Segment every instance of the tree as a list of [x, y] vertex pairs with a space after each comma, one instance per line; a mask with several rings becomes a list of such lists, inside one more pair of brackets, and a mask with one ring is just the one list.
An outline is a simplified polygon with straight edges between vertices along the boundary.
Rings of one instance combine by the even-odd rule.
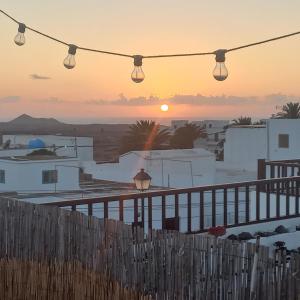
[[174, 149], [189, 149], [193, 148], [193, 144], [195, 140], [201, 137], [206, 137], [207, 135], [205, 129], [192, 123], [189, 123], [184, 126], [177, 129], [176, 130], [170, 141], [171, 147]]
[[56, 156], [56, 153], [53, 151], [46, 149], [37, 149], [39, 150], [34, 150], [31, 152], [26, 155], [28, 156]]
[[282, 106], [282, 111], [276, 114], [275, 118], [290, 119], [299, 119], [300, 117], [300, 103], [298, 102], [289, 102]]
[[233, 121], [233, 125], [250, 125], [252, 124], [252, 120], [251, 117], [246, 117], [246, 116], [244, 117], [242, 116], [237, 119], [234, 119]]
[[153, 121], [147, 120], [140, 120], [135, 124], [131, 125], [127, 134], [123, 137], [121, 147], [120, 154], [125, 153], [129, 151], [140, 150], [156, 150], [163, 149], [168, 142], [170, 137], [169, 133], [167, 129], [160, 129], [160, 125]]

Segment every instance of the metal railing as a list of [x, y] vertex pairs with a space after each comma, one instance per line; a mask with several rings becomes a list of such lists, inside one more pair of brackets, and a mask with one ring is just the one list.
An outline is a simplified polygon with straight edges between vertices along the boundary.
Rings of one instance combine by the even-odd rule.
[[229, 227], [233, 227], [284, 219], [299, 217], [299, 198], [300, 176], [294, 177], [277, 178], [243, 182], [196, 187], [190, 188], [152, 191], [75, 200], [69, 200], [58, 202], [53, 202], [42, 204], [67, 208], [79, 211], [102, 218], [116, 219], [135, 226], [140, 226], [146, 229], [173, 229], [188, 233], [204, 232], [210, 228], [219, 225]]

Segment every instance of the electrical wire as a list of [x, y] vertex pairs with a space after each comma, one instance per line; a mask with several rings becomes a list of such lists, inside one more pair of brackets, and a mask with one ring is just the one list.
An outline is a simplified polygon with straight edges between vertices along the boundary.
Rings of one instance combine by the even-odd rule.
[[49, 35], [41, 32], [37, 30], [30, 27], [26, 26], [26, 29], [36, 33], [47, 38], [62, 44], [68, 46], [69, 46], [69, 44], [63, 41]]
[[[239, 50], [250, 47], [272, 42], [282, 39], [288, 38], [300, 34], [300, 31], [287, 34], [260, 41], [252, 43], [239, 46], [233, 48], [225, 49], [224, 48], [225, 52], [230, 52]], [[216, 51], [211, 51], [209, 52], [183, 53], [175, 54], [169, 54], [147, 55], [142, 55], [142, 59], [165, 58], [178, 57], [197, 56], [212, 55], [216, 55]], [[136, 57], [133, 55], [123, 53], [113, 52], [96, 49], [78, 46], [76, 48], [84, 51], [95, 52], [99, 53], [125, 57], [132, 58]], [[33, 28], [26, 25], [26, 29], [31, 31], [42, 36], [62, 44], [66, 46], [70, 46], [70, 44], [64, 41]], [[15, 23], [20, 24], [20, 22], [10, 15], [4, 11], [0, 9], [0, 13], [7, 17]]]
[[297, 35], [299, 35], [300, 33], [300, 31], [299, 31], [297, 32], [296, 32], [280, 36], [276, 37], [261, 41], [249, 44], [244, 45], [229, 49], [227, 49], [227, 52], [235, 51], [238, 50], [262, 44], [271, 42], [282, 39]]

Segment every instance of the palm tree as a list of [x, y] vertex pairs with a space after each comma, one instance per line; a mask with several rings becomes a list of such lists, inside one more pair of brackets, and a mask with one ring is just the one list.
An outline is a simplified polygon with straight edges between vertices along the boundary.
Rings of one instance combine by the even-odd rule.
[[160, 125], [153, 121], [147, 120], [141, 120], [136, 123], [130, 126], [127, 135], [123, 137], [122, 142], [120, 153], [125, 153], [129, 151], [140, 150], [152, 150], [163, 149], [167, 143], [170, 137], [169, 133], [167, 129], [160, 129]]
[[300, 117], [300, 103], [298, 102], [288, 102], [290, 103], [287, 103], [282, 107], [282, 111], [276, 114], [275, 118], [290, 119], [299, 119]]
[[237, 119], [234, 119], [233, 121], [233, 125], [250, 125], [252, 124], [252, 120], [251, 117], [246, 117], [246, 116], [244, 117], [242, 116]]
[[207, 137], [207, 135], [205, 129], [192, 123], [189, 123], [184, 126], [177, 129], [174, 134], [171, 138], [170, 143], [172, 148], [179, 149], [189, 149], [193, 148], [194, 141], [199, 138], [202, 137]]

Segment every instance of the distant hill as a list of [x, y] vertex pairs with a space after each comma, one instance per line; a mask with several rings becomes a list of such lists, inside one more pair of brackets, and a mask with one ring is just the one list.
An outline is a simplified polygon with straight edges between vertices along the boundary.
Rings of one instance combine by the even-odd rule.
[[[32, 134], [37, 135], [56, 134], [68, 136], [82, 136], [93, 137], [94, 143], [94, 159], [97, 161], [113, 161], [117, 159], [119, 155], [119, 149], [122, 137], [125, 135], [129, 128], [130, 124], [69, 124], [61, 122], [53, 118], [36, 118], [26, 114], [23, 114], [12, 120], [7, 122], [0, 122], [0, 136], [7, 134]], [[164, 125], [162, 128], [166, 128]]]
[[93, 136], [97, 135], [102, 132], [119, 132], [121, 133], [127, 130], [129, 125], [125, 124], [67, 124], [59, 121], [53, 118], [37, 118], [26, 114], [23, 114], [10, 121], [6, 122], [0, 122], [0, 132], [3, 134], [9, 133], [12, 134], [51, 134], [74, 135]]
[[31, 127], [40, 126], [51, 126], [49, 127], [56, 126], [60, 126], [65, 124], [53, 118], [35, 118], [30, 116], [26, 114], [23, 114], [8, 122], [7, 121], [7, 125], [14, 127], [13, 126], [19, 127], [17, 126], [27, 126]]
[[59, 121], [53, 118], [36, 118], [25, 114], [23, 114], [8, 122], [0, 122], [0, 136], [7, 134], [32, 134], [36, 135], [55, 134], [74, 136], [84, 136], [93, 137], [94, 141], [94, 158], [98, 161], [109, 161], [114, 160], [118, 157], [119, 151], [119, 146], [122, 138], [127, 132], [129, 125], [127, 124], [67, 124]]

